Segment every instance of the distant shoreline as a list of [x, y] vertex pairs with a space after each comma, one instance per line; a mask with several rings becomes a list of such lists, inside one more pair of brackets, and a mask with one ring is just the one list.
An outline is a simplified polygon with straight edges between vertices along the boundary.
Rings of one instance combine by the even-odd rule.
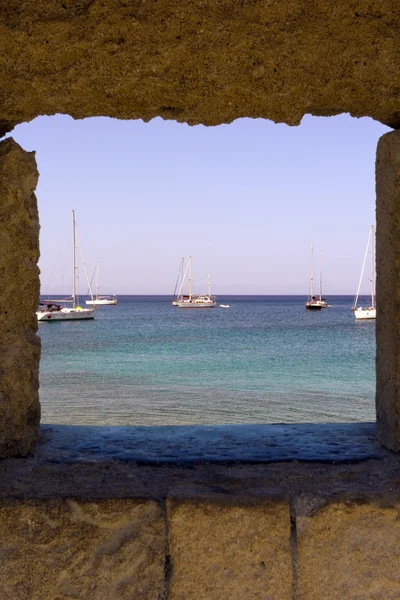
[[[300, 294], [241, 294], [225, 293], [216, 291], [214, 295], [222, 297], [255, 298], [303, 298], [308, 297], [308, 293]], [[119, 297], [146, 298], [151, 297], [168, 298], [172, 298], [173, 294], [166, 293], [162, 294], [145, 293], [141, 294], [130, 294], [118, 292], [111, 294]], [[335, 294], [323, 293], [328, 298], [354, 298], [355, 294]], [[49, 293], [43, 292], [39, 297], [44, 297], [51, 296], [63, 298], [69, 297], [69, 295], [65, 294], [50, 292]], [[89, 295], [80, 293], [79, 296], [85, 297], [89, 297]], [[363, 296], [367, 296], [371, 294], [366, 293], [359, 295]]]

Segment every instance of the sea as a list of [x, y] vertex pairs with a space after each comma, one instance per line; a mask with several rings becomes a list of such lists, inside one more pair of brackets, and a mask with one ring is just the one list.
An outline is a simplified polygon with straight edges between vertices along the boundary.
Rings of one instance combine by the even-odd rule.
[[42, 423], [85, 425], [129, 425], [142, 426], [161, 425], [355, 422], [375, 420], [375, 321], [356, 321], [351, 310], [353, 296], [328, 296], [332, 308], [314, 312], [305, 310], [305, 296], [217, 296], [218, 304], [229, 304], [229, 308], [187, 310], [172, 306], [170, 296], [119, 296], [117, 305], [98, 308], [94, 321], [39, 322], [38, 333], [43, 341], [40, 369], [40, 397], [42, 409]]

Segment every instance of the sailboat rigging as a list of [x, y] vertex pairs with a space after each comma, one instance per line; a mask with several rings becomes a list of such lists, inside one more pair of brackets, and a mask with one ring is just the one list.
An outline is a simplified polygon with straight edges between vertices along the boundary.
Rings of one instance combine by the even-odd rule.
[[[89, 309], [84, 309], [77, 304], [77, 291], [76, 280], [77, 274], [76, 253], [76, 242], [77, 232], [75, 215], [75, 211], [73, 208], [72, 213], [73, 250], [73, 270], [72, 297], [61, 300], [49, 300], [39, 304], [44, 307], [36, 312], [37, 318], [39, 322], [51, 322], [56, 321], [94, 319], [95, 308]], [[91, 293], [90, 285], [85, 262], [83, 257], [82, 248], [80, 247], [85, 273], [88, 281], [90, 292]], [[67, 303], [71, 303], [73, 307], [62, 307], [61, 305]]]
[[[184, 298], [184, 296], [182, 296], [182, 292], [185, 274], [184, 265], [184, 257], [182, 257], [177, 277], [174, 291], [173, 295], [172, 304], [174, 306], [178, 306], [178, 302]], [[180, 279], [181, 281], [180, 289], [177, 295], [177, 289], [179, 281]]]
[[[365, 254], [362, 267], [359, 283], [352, 309], [357, 320], [364, 319], [376, 319], [375, 284], [376, 286], [375, 277], [376, 279], [375, 264], [375, 229], [373, 225], [371, 225]], [[369, 308], [357, 307], [359, 297], [368, 255], [369, 251], [371, 254], [370, 273], [371, 291], [371, 304]]]
[[91, 300], [86, 300], [86, 304], [89, 305], [101, 306], [106, 305], [117, 305], [117, 296], [103, 296], [99, 295], [99, 264], [97, 261], [96, 266], [96, 295], [94, 299], [92, 296]]
[[328, 304], [327, 300], [326, 299], [322, 297], [322, 253], [320, 250], [320, 275], [319, 294], [319, 298], [318, 302], [321, 304], [322, 308], [331, 308], [332, 306]]

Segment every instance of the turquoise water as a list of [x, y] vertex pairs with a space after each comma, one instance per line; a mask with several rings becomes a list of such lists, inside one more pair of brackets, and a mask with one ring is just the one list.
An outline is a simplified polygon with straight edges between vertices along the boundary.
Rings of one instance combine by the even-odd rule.
[[100, 308], [94, 321], [41, 323], [38, 330], [42, 340], [42, 356], [40, 374], [40, 393], [43, 423], [114, 425], [156, 425], [373, 421], [375, 385], [375, 322], [356, 322], [351, 311], [352, 298], [344, 296], [328, 298], [334, 308], [310, 313], [304, 309], [305, 298], [292, 296], [218, 296], [218, 302], [230, 304], [230, 309], [186, 310], [172, 307], [169, 296], [120, 296], [118, 305]]

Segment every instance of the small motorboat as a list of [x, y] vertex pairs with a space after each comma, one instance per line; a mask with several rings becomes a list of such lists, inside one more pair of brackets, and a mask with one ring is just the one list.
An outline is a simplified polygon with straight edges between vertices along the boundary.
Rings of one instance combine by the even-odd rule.
[[220, 304], [219, 306], [222, 308], [230, 308], [230, 305], [226, 304]]

